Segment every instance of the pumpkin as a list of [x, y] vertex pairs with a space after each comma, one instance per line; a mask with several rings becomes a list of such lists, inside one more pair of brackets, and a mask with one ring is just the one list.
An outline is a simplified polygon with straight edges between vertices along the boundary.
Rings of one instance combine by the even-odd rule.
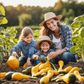
[[2, 72], [1, 74], [0, 72], [0, 79], [5, 78], [6, 72]]
[[7, 65], [12, 69], [15, 69], [19, 67], [19, 60], [14, 56], [10, 56], [7, 61]]

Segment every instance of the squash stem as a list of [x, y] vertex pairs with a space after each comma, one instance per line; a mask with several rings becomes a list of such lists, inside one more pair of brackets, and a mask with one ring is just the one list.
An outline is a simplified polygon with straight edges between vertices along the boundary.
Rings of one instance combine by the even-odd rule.
[[57, 70], [53, 63], [50, 62], [50, 63], [53, 67], [55, 71], [56, 70], [57, 72]]

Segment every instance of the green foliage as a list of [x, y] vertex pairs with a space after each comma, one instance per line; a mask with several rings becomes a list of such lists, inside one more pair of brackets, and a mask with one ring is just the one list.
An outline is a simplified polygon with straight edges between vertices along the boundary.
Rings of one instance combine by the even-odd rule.
[[3, 58], [0, 53], [0, 66], [3, 60]]
[[81, 55], [84, 62], [84, 15], [81, 15], [79, 16], [74, 19], [72, 25], [71, 23], [72, 32], [73, 30], [72, 42], [76, 45], [74, 46], [70, 49], [70, 50], [72, 54], [78, 53], [78, 55], [82, 54]]
[[[0, 27], [0, 55], [4, 53], [8, 53], [6, 52], [10, 53], [11, 48], [15, 46], [13, 45], [16, 45], [17, 41], [17, 39], [15, 39], [17, 31], [16, 30], [14, 27], [7, 27], [5, 30], [4, 27]], [[0, 25], [5, 24], [9, 21], [4, 17], [1, 16], [0, 19]], [[4, 8], [0, 5], [1, 9], [0, 7], [0, 14], [4, 15], [6, 14], [4, 14], [5, 12]]]

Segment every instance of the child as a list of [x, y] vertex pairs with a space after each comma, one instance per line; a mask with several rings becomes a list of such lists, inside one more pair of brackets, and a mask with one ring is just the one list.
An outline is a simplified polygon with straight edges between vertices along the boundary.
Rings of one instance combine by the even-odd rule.
[[[40, 36], [39, 39], [39, 41], [36, 46], [37, 48], [38, 50], [39, 48], [39, 51], [33, 55], [33, 59], [36, 60], [36, 64], [38, 64], [40, 61], [36, 58], [38, 58], [38, 56], [44, 55], [45, 56], [49, 56], [47, 55], [51, 52], [54, 52], [54, 50], [49, 48], [53, 45], [53, 43], [48, 36]], [[50, 61], [53, 63], [53, 62], [52, 58]]]
[[30, 61], [32, 57], [32, 56], [34, 53], [36, 45], [36, 43], [33, 39], [33, 33], [32, 29], [28, 27], [24, 27], [22, 31], [21, 30], [21, 34], [19, 38], [19, 41], [15, 47], [11, 49], [11, 51], [12, 55], [16, 57], [17, 56], [18, 58], [18, 54], [15, 52], [20, 49], [22, 53], [20, 59], [19, 57], [20, 66], [23, 66], [27, 61], [27, 65], [32, 65], [31, 61]]

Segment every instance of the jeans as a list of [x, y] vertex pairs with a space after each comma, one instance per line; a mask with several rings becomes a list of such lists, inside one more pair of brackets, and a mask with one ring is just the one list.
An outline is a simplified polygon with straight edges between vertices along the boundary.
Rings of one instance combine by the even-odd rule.
[[59, 59], [60, 60], [63, 60], [65, 65], [66, 64], [69, 62], [76, 62], [75, 56], [73, 54], [69, 52], [65, 52], [61, 55], [58, 55], [58, 58], [55, 58], [51, 60], [52, 63], [57, 64], [58, 64]]
[[20, 57], [19, 60], [20, 63], [19, 66], [23, 66], [27, 61], [27, 58], [25, 57]]

